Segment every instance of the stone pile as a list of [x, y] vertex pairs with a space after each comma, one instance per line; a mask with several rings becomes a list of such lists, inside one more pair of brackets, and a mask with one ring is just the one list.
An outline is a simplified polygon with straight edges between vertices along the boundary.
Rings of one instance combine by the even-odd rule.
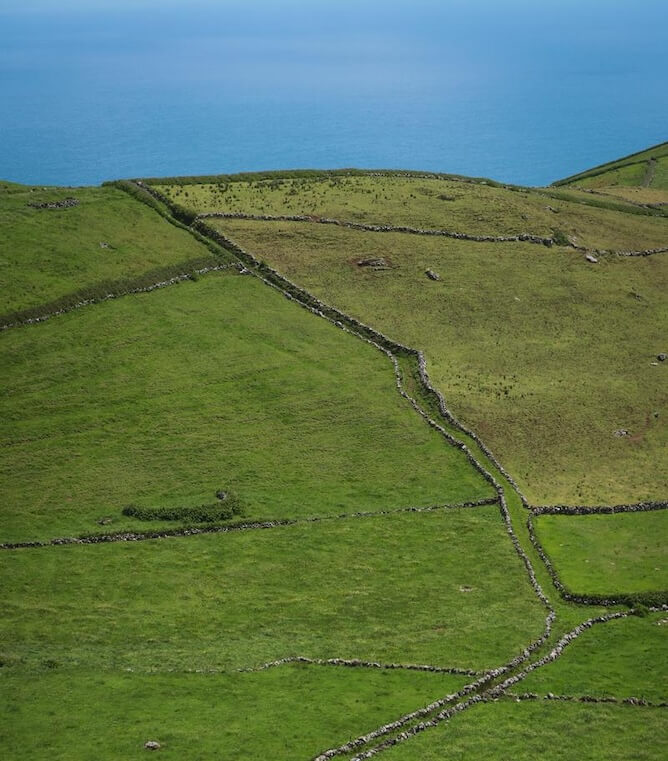
[[69, 197], [60, 201], [44, 202], [41, 203], [37, 202], [32, 202], [28, 203], [28, 206], [38, 209], [62, 209], [75, 207], [79, 205], [80, 201], [72, 197]]

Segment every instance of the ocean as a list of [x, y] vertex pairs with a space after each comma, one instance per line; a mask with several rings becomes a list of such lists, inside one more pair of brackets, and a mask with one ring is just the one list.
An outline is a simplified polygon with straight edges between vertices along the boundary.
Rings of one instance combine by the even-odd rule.
[[0, 0], [0, 175], [2, 179], [33, 184], [82, 185], [123, 177], [206, 174], [283, 168], [326, 167], [405, 168], [491, 177], [502, 181], [539, 185], [668, 139], [668, 3], [661, 1], [574, 0], [457, 0], [398, 2], [267, 0], [91, 2], [32, 0]]

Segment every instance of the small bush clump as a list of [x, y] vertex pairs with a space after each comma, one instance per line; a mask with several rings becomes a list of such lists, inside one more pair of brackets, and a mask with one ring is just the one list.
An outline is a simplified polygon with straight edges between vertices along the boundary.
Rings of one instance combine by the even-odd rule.
[[552, 237], [555, 245], [560, 246], [571, 246], [570, 242], [566, 234], [560, 229], [554, 229]]
[[135, 518], [142, 521], [175, 521], [193, 523], [213, 523], [228, 520], [236, 516], [242, 515], [244, 511], [240, 499], [235, 495], [227, 492], [224, 499], [215, 503], [196, 506], [155, 507], [141, 507], [134, 505], [128, 505], [121, 511], [124, 516]]

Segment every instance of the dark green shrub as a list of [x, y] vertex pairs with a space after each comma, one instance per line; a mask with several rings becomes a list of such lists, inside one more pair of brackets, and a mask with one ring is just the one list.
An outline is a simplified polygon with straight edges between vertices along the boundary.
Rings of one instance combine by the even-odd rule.
[[224, 499], [215, 503], [195, 506], [157, 507], [141, 507], [134, 505], [128, 505], [121, 511], [124, 516], [135, 518], [142, 521], [176, 521], [190, 523], [214, 523], [224, 521], [243, 514], [243, 507], [237, 495], [228, 492]]
[[566, 234], [562, 230], [558, 229], [553, 230], [552, 238], [555, 245], [560, 246], [571, 246], [570, 242]]

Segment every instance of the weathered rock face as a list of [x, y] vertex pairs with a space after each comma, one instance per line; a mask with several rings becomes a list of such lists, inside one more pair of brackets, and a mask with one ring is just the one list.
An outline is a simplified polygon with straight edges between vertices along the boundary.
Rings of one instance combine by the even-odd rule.
[[38, 209], [61, 209], [74, 207], [79, 205], [80, 201], [72, 197], [69, 197], [61, 201], [45, 202], [41, 203], [33, 202], [28, 204], [28, 206]]

